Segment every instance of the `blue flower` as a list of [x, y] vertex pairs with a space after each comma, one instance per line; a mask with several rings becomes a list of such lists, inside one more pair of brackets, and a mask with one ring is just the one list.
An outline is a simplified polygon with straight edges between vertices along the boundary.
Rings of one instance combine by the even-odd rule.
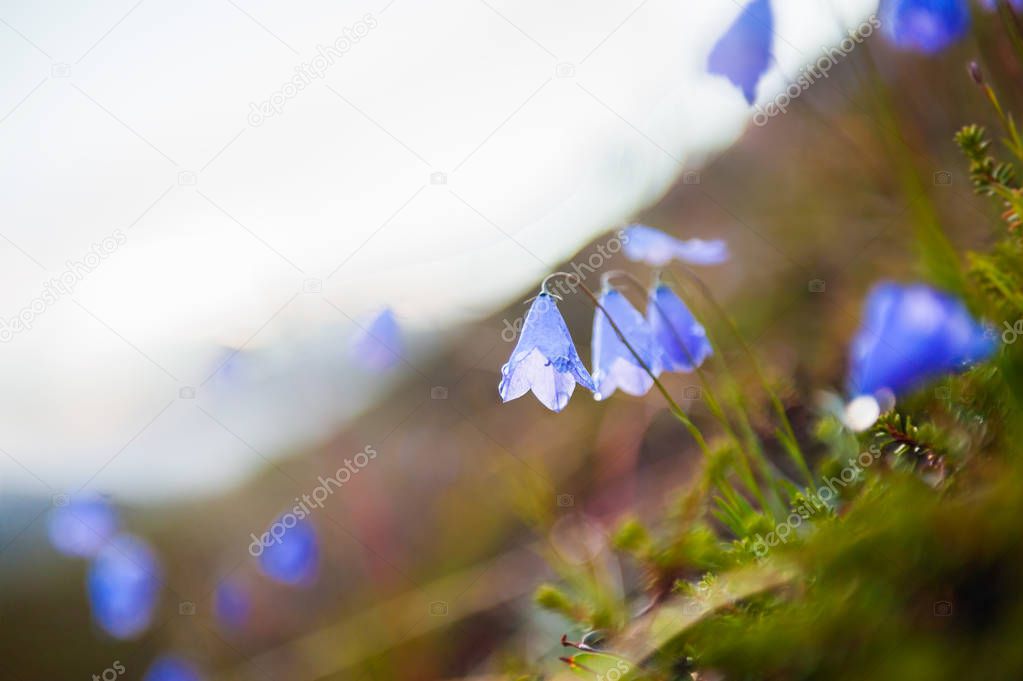
[[750, 105], [756, 100], [759, 81], [768, 68], [772, 57], [771, 51], [773, 39], [773, 15], [769, 0], [752, 0], [714, 46], [708, 60], [708, 73], [726, 76], [740, 90]]
[[501, 368], [502, 378], [499, 384], [499, 393], [504, 403], [515, 399], [530, 391], [549, 409], [559, 413], [567, 404], [577, 383], [592, 391], [596, 389], [593, 380], [579, 357], [564, 320], [558, 309], [553, 296], [546, 292], [541, 292], [534, 301], [525, 318], [519, 340], [508, 362]]
[[193, 665], [180, 657], [172, 655], [162, 655], [156, 659], [146, 672], [143, 681], [201, 681], [201, 676]]
[[968, 0], [882, 0], [880, 11], [880, 19], [882, 30], [888, 39], [899, 48], [929, 54], [941, 51], [965, 35], [970, 26], [970, 12]]
[[706, 358], [712, 354], [712, 349], [703, 326], [696, 320], [683, 301], [665, 284], [657, 284], [650, 294], [647, 310], [647, 319], [654, 337], [662, 352], [661, 361], [663, 370], [677, 372], [689, 372], [703, 363]]
[[899, 396], [941, 375], [962, 370], [992, 354], [996, 346], [992, 330], [977, 322], [958, 299], [922, 284], [906, 285], [883, 283], [874, 287], [868, 296], [861, 326], [851, 345], [851, 364], [848, 382], [852, 396], [873, 395], [885, 390]]
[[598, 308], [594, 317], [592, 343], [594, 362], [593, 380], [596, 384], [595, 399], [600, 400], [606, 399], [619, 388], [630, 395], [639, 396], [646, 394], [654, 383], [654, 379], [643, 367], [615, 331], [609, 320], [613, 320], [643, 362], [655, 375], [659, 373], [660, 354], [646, 321], [625, 296], [615, 289], [606, 289], [601, 293], [600, 300], [608, 315]]
[[94, 556], [116, 533], [120, 524], [118, 513], [112, 505], [100, 496], [70, 501], [67, 505], [56, 508], [50, 515], [48, 523], [48, 536], [55, 549], [65, 555], [81, 557]]
[[[292, 514], [284, 514], [277, 519], [270, 529], [278, 526], [284, 529], [282, 533], [268, 533], [272, 540], [259, 555], [260, 566], [264, 574], [275, 581], [289, 585], [307, 585], [313, 582], [318, 575], [319, 565], [319, 540], [315, 530], [309, 522], [298, 518]], [[286, 522], [290, 517], [292, 524]]]
[[219, 623], [226, 629], [238, 629], [244, 625], [251, 608], [250, 598], [247, 590], [240, 582], [233, 580], [225, 580], [218, 585], [214, 595], [214, 613]]
[[351, 342], [351, 355], [354, 361], [366, 368], [379, 371], [391, 368], [401, 361], [403, 349], [401, 332], [391, 308], [385, 308], [376, 315], [365, 328], [359, 328]]
[[719, 264], [730, 259], [727, 244], [721, 240], [704, 240], [698, 239], [680, 240], [652, 227], [638, 224], [627, 227], [623, 232], [622, 239], [623, 251], [626, 257], [633, 261], [643, 262], [654, 267], [661, 267], [676, 259], [692, 264], [703, 265]]
[[114, 537], [96, 556], [87, 574], [87, 591], [94, 620], [105, 631], [112, 636], [123, 639], [134, 638], [146, 630], [150, 624], [160, 589], [160, 568], [153, 550], [141, 539], [127, 534]]

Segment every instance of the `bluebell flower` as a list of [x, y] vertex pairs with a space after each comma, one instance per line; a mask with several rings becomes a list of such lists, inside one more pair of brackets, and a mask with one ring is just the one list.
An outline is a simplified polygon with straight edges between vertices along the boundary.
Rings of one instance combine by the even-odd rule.
[[655, 375], [659, 373], [660, 352], [655, 342], [645, 319], [623, 294], [611, 287], [601, 292], [600, 302], [608, 314], [597, 308], [593, 324], [592, 347], [594, 362], [593, 379], [596, 385], [595, 398], [601, 400], [608, 398], [619, 388], [630, 395], [641, 396], [647, 393], [654, 383], [653, 377], [643, 367], [612, 327], [610, 320], [614, 322], [645, 365]]
[[647, 319], [655, 340], [662, 351], [661, 361], [663, 370], [677, 372], [689, 372], [703, 363], [708, 356], [712, 355], [712, 349], [704, 328], [695, 318], [685, 304], [669, 286], [658, 283], [650, 293], [647, 310]]
[[[313, 582], [318, 575], [320, 550], [318, 536], [312, 524], [291, 514], [286, 514], [279, 517], [274, 524], [284, 528], [283, 533], [270, 533], [273, 539], [263, 550], [259, 556], [260, 567], [264, 574], [275, 581], [289, 585], [307, 585]], [[289, 517], [293, 524], [285, 522]]]
[[146, 672], [143, 681], [201, 681], [202, 678], [197, 670], [190, 662], [176, 655], [162, 655], [153, 662]]
[[534, 301], [525, 318], [519, 340], [508, 362], [501, 368], [502, 378], [499, 384], [499, 393], [504, 403], [516, 399], [531, 390], [542, 404], [553, 411], [560, 412], [567, 404], [577, 383], [591, 391], [595, 390], [594, 382], [579, 357], [565, 322], [557, 307], [554, 297], [546, 292], [541, 292]]
[[244, 625], [248, 617], [251, 607], [250, 597], [247, 589], [239, 581], [228, 579], [223, 581], [217, 586], [214, 596], [214, 613], [221, 626], [227, 629], [239, 629]]
[[735, 21], [716, 43], [711, 52], [708, 61], [708, 73], [726, 76], [740, 90], [750, 105], [756, 100], [759, 81], [767, 70], [771, 62], [774, 27], [773, 14], [769, 0], [752, 0], [743, 10]]
[[848, 385], [852, 396], [873, 395], [884, 392], [900, 395], [942, 375], [963, 370], [991, 355], [996, 347], [993, 331], [975, 320], [960, 300], [923, 284], [903, 285], [892, 283], [883, 283], [874, 287], [868, 296], [860, 329], [852, 342]]
[[66, 555], [80, 557], [94, 556], [117, 532], [120, 524], [119, 516], [115, 508], [107, 501], [99, 496], [80, 499], [73, 499], [67, 505], [55, 508], [51, 513], [48, 520], [48, 535], [51, 543], [57, 551]]
[[150, 624], [160, 591], [161, 570], [154, 553], [147, 543], [135, 536], [125, 534], [112, 538], [96, 556], [87, 574], [87, 591], [94, 619], [100, 628], [112, 636], [122, 639], [134, 638], [144, 632]]
[[970, 27], [970, 10], [968, 0], [883, 0], [879, 11], [882, 30], [885, 36], [896, 46], [901, 49], [931, 54], [941, 51], [965, 35]]
[[623, 252], [628, 259], [657, 267], [666, 265], [675, 259], [691, 264], [702, 265], [718, 264], [726, 261], [730, 258], [727, 244], [722, 240], [707, 240], [697, 239], [681, 240], [654, 228], [636, 223], [624, 229], [622, 237]]
[[381, 311], [364, 327], [357, 330], [351, 342], [351, 355], [354, 362], [373, 370], [386, 370], [398, 364], [401, 360], [403, 352], [403, 343], [399, 326], [391, 309], [387, 307]]

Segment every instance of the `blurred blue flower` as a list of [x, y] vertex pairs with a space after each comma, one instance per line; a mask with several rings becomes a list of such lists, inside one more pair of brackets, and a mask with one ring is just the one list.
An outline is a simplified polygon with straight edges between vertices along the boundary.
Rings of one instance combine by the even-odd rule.
[[376, 370], [386, 370], [398, 364], [401, 360], [403, 349], [401, 332], [393, 312], [389, 307], [381, 311], [363, 328], [358, 329], [351, 342], [351, 354], [353, 361], [369, 369]]
[[735, 21], [716, 43], [711, 52], [708, 61], [708, 73], [726, 76], [740, 90], [750, 105], [756, 100], [759, 81], [770, 65], [774, 29], [772, 9], [769, 0], [752, 0], [743, 10]]
[[[313, 525], [306, 520], [298, 519], [292, 514], [284, 514], [275, 521], [285, 528], [284, 534], [278, 534], [272, 542], [267, 545], [259, 556], [260, 567], [266, 576], [280, 583], [291, 585], [308, 585], [314, 581], [319, 572], [319, 540]], [[292, 518], [294, 525], [285, 523], [286, 518]]]
[[622, 239], [623, 251], [626, 257], [633, 261], [643, 262], [654, 267], [660, 267], [666, 265], [676, 258], [689, 264], [706, 265], [718, 264], [726, 261], [730, 258], [727, 244], [722, 240], [710, 240], [692, 239], [683, 241], [661, 231], [645, 225], [636, 224], [628, 227], [623, 231]]
[[57, 551], [69, 556], [86, 557], [94, 556], [116, 533], [121, 523], [117, 511], [108, 501], [100, 497], [90, 497], [82, 499], [73, 499], [66, 505], [53, 509], [48, 520], [48, 535], [51, 543]]
[[519, 340], [508, 362], [501, 368], [502, 378], [499, 384], [499, 393], [504, 403], [516, 399], [531, 390], [541, 403], [553, 411], [560, 412], [567, 404], [577, 383], [590, 390], [596, 390], [593, 380], [579, 357], [564, 320], [558, 309], [553, 296], [546, 292], [541, 292], [534, 301], [525, 318]]
[[612, 288], [601, 291], [600, 302], [609, 314], [596, 310], [593, 325], [592, 348], [594, 363], [593, 379], [596, 385], [594, 398], [601, 400], [608, 398], [619, 388], [630, 395], [641, 396], [647, 393], [654, 383], [653, 378], [641, 365], [615, 331], [609, 320], [613, 320], [643, 362], [655, 375], [659, 373], [659, 362], [660, 354], [646, 321], [622, 293]]
[[87, 577], [87, 591], [94, 619], [99, 626], [110, 635], [120, 639], [134, 638], [146, 630], [151, 622], [154, 609], [157, 603], [161, 580], [161, 570], [154, 553], [148, 544], [138, 537], [122, 534], [112, 539], [97, 555], [91, 565]]
[[661, 362], [664, 370], [676, 372], [689, 372], [703, 363], [706, 358], [712, 354], [712, 349], [704, 328], [694, 317], [683, 301], [666, 285], [658, 283], [650, 293], [647, 311], [647, 318], [654, 337], [662, 352]]
[[248, 591], [243, 584], [235, 580], [228, 579], [223, 581], [217, 586], [214, 596], [214, 613], [219, 623], [226, 629], [238, 629], [244, 625], [248, 617], [251, 607], [250, 597]]
[[911, 390], [932, 379], [948, 373], [960, 371], [992, 355], [996, 346], [993, 330], [977, 322], [959, 299], [922, 284], [904, 285], [892, 283], [881, 283], [873, 288], [868, 296], [860, 329], [852, 342], [848, 384], [852, 396], [873, 395], [883, 390], [898, 395]]
[[154, 661], [146, 672], [143, 681], [201, 681], [201, 676], [193, 665], [179, 656], [171, 655], [162, 655]]
[[968, 0], [883, 0], [879, 11], [882, 31], [891, 42], [899, 48], [929, 54], [941, 51], [965, 35], [970, 26], [970, 10]]

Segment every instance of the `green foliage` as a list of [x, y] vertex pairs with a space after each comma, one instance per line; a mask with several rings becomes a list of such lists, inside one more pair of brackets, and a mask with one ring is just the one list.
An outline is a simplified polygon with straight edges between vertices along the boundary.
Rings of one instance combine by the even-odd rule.
[[1017, 240], [1006, 240], [996, 245], [990, 253], [971, 253], [967, 255], [968, 276], [979, 292], [983, 300], [987, 303], [988, 313], [998, 322], [1008, 322], [1010, 327], [1015, 325], [1016, 320], [1023, 319], [1023, 244]]
[[619, 551], [631, 554], [638, 557], [647, 555], [651, 546], [651, 540], [648, 530], [635, 518], [630, 517], [623, 521], [612, 536], [612, 547]]
[[[791, 454], [812, 439], [816, 450], [813, 469], [797, 465], [797, 474], [789, 478], [764, 456], [760, 439], [734, 436], [708, 452], [699, 477], [669, 505], [663, 521], [645, 524], [628, 516], [613, 534], [612, 546], [641, 568], [644, 578], [633, 595], [645, 618], [668, 613], [666, 626], [635, 618], [631, 635], [619, 639], [643, 651], [642, 673], [660, 679], [722, 678], [748, 681], [784, 679], [1023, 679], [1023, 651], [1017, 640], [1023, 624], [1023, 466], [1018, 444], [1023, 434], [1023, 344], [1007, 341], [994, 359], [966, 373], [939, 381], [899, 401], [899, 411], [886, 412], [868, 433], [852, 434], [832, 413], [822, 413], [798, 438], [789, 425], [766, 428], [776, 433], [776, 453]], [[1012, 332], [1023, 317], [1023, 247], [1017, 229], [1023, 215], [1023, 199], [1015, 165], [995, 158], [983, 127], [967, 125], [955, 137], [968, 160], [974, 192], [997, 201], [1005, 223], [996, 230], [1000, 240], [986, 253], [969, 253], [966, 272], [972, 308]], [[536, 597], [543, 606], [581, 623], [594, 623], [593, 612], [548, 585]], [[1006, 148], [1023, 163], [1023, 147], [1015, 126], [987, 88], [1007, 131]], [[765, 575], [775, 576], [734, 594], [722, 588], [744, 573]], [[931, 260], [951, 267], [940, 232], [932, 231]], [[811, 507], [828, 480], [842, 480], [827, 505]]]
[[968, 125], [955, 134], [955, 140], [969, 161], [969, 171], [972, 184], [976, 193], [986, 196], [995, 196], [1006, 190], [1018, 190], [1015, 167], [1011, 163], [997, 161], [990, 153], [990, 143], [982, 126]]
[[567, 595], [557, 587], [551, 584], [541, 584], [537, 589], [534, 595], [534, 600], [538, 606], [545, 609], [562, 615], [570, 619], [580, 619], [583, 610], [577, 606]]

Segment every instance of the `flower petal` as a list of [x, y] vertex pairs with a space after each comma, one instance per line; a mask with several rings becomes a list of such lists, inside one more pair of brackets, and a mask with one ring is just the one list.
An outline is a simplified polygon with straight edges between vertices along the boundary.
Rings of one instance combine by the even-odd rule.
[[623, 252], [628, 259], [661, 268], [676, 259], [692, 264], [703, 265], [718, 264], [727, 261], [729, 257], [727, 245], [723, 240], [712, 240], [692, 239], [683, 241], [661, 231], [645, 225], [636, 224], [623, 229]]
[[907, 392], [936, 377], [961, 370], [989, 356], [996, 348], [990, 329], [976, 321], [959, 299], [925, 285], [901, 285], [882, 282], [873, 289], [866, 300], [863, 322], [851, 344], [848, 384], [852, 396], [871, 395], [886, 389], [898, 395]]
[[[562, 396], [570, 396], [576, 382], [590, 390], [596, 389], [593, 380], [580, 359], [563, 318], [552, 295], [545, 292], [537, 296], [526, 315], [520, 337], [508, 363], [502, 369], [502, 379], [498, 387], [503, 401], [509, 401], [522, 395], [531, 388], [540, 397], [538, 390], [545, 396], [541, 400], [559, 407], [554, 411], [559, 411], [564, 406], [560, 401]], [[560, 376], [550, 378], [549, 390], [546, 386], [548, 370]], [[572, 389], [563, 388], [565, 377], [573, 383]]]
[[201, 676], [194, 666], [189, 662], [177, 656], [171, 655], [162, 655], [148, 669], [142, 681], [201, 681]]
[[654, 337], [662, 352], [662, 363], [665, 370], [676, 372], [689, 372], [702, 364], [713, 351], [703, 326], [697, 321], [683, 301], [667, 285], [659, 284], [650, 294], [647, 311], [647, 317]]
[[748, 4], [735, 21], [715, 45], [708, 59], [708, 73], [725, 76], [741, 90], [747, 102], [751, 105], [756, 100], [758, 83], [770, 65], [773, 36], [773, 16], [769, 0], [754, 0]]
[[720, 240], [713, 240], [691, 239], [679, 242], [676, 255], [678, 259], [691, 264], [704, 265], [720, 264], [727, 261], [730, 256], [726, 241]]
[[599, 400], [606, 399], [620, 387], [627, 393], [637, 396], [645, 395], [653, 384], [653, 378], [642, 366], [633, 353], [619, 337], [611, 324], [612, 319], [641, 360], [656, 375], [659, 371], [660, 356], [645, 319], [619, 291], [610, 289], [601, 293], [600, 302], [607, 314], [599, 308], [594, 315], [593, 331], [594, 379], [597, 385], [595, 397]]
[[159, 595], [161, 571], [154, 553], [147, 543], [135, 536], [124, 534], [113, 538], [97, 555], [90, 567], [87, 579], [87, 589], [94, 619], [99, 626], [110, 635], [120, 639], [130, 639], [141, 635], [151, 623]]
[[551, 364], [533, 372], [532, 392], [543, 405], [555, 412], [559, 412], [566, 407], [577, 383], [571, 374], [556, 370]]
[[391, 308], [386, 308], [380, 312], [363, 328], [358, 329], [351, 342], [351, 355], [353, 360], [366, 368], [379, 371], [391, 368], [401, 361], [403, 346], [400, 329]]
[[901, 49], [931, 54], [941, 51], [965, 35], [970, 27], [970, 10], [968, 0], [883, 0], [879, 12], [882, 30], [888, 40]]

